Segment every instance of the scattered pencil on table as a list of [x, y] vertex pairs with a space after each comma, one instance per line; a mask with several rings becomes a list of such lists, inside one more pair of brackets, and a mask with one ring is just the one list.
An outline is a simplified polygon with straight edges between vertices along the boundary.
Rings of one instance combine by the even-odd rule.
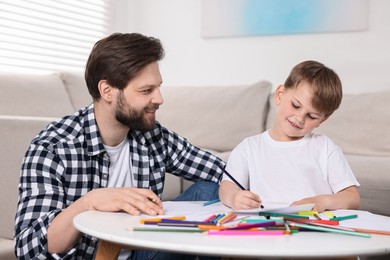
[[271, 212], [259, 212], [259, 216], [255, 218], [248, 216], [239, 218], [235, 212], [213, 214], [209, 216], [202, 221], [194, 220], [187, 220], [185, 216], [179, 216], [148, 218], [140, 219], [140, 226], [129, 228], [129, 230], [136, 232], [171, 232], [194, 233], [202, 233], [214, 236], [263, 236], [286, 235], [292, 235], [300, 232], [311, 231], [326, 232], [370, 238], [372, 234], [390, 235], [389, 231], [363, 229], [340, 226], [339, 221], [358, 218], [358, 214], [354, 214], [336, 217], [330, 212], [324, 214], [335, 217], [327, 219], [320, 219], [317, 212], [311, 211], [307, 212], [298, 212], [295, 214], [286, 214]]
[[330, 218], [330, 220], [335, 220], [340, 221], [344, 220], [353, 219], [357, 218], [358, 216], [357, 214], [353, 214], [353, 215], [342, 216]]
[[186, 228], [188, 229], [180, 228], [154, 228], [136, 227], [132, 227], [134, 228], [129, 228], [129, 231], [133, 231], [152, 232], [175, 232], [194, 233], [199, 233], [206, 232], [203, 230], [196, 229], [192, 229]]
[[322, 225], [307, 224], [294, 222], [288, 222], [289, 225], [301, 228], [318, 231], [336, 233], [350, 235], [364, 237], [368, 238], [372, 236], [371, 235], [366, 233], [358, 232], [354, 230], [348, 230], [340, 228], [327, 227]]
[[314, 216], [319, 213], [316, 211], [300, 211], [299, 210], [298, 215], [310, 216]]
[[216, 214], [212, 214], [214, 215], [211, 215], [202, 221], [205, 222], [209, 222], [216, 217]]
[[140, 223], [143, 224], [146, 222], [153, 222], [157, 223], [163, 221], [164, 219], [173, 220], [185, 220], [186, 217], [184, 216], [172, 216], [174, 217], [160, 218], [148, 218], [142, 219], [141, 218]]
[[326, 211], [324, 212], [329, 218], [333, 218], [337, 216], [333, 215], [330, 211]]
[[281, 213], [265, 212], [259, 212], [258, 214], [267, 218], [273, 217], [277, 217], [292, 218], [309, 219], [309, 216], [306, 216], [294, 214], [285, 214]]
[[291, 234], [291, 230], [287, 222], [284, 222], [285, 230], [285, 234]]
[[220, 202], [220, 199], [215, 199], [213, 200], [204, 202], [203, 205], [204, 206], [212, 205], [213, 204]]
[[227, 214], [221, 218], [217, 221], [217, 225], [219, 226], [226, 223], [230, 222], [236, 218], [238, 216], [232, 212], [231, 212]]
[[244, 236], [242, 235], [249, 236], [267, 236], [284, 235], [284, 231], [272, 230], [255, 230], [251, 231], [245, 230], [246, 231], [241, 230], [237, 231], [227, 230], [229, 231], [223, 230], [210, 230], [206, 233], [209, 235], [231, 236]]
[[316, 213], [312, 215], [318, 220], [322, 220], [318, 214]]

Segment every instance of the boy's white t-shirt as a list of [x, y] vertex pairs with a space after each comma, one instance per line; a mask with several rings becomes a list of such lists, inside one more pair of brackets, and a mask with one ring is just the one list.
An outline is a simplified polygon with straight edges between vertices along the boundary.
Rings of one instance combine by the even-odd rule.
[[131, 162], [129, 146], [129, 142], [126, 137], [118, 146], [112, 147], [104, 145], [104, 147], [110, 159], [109, 174], [108, 182], [107, 187], [133, 187], [133, 183], [131, 169]]
[[[350, 186], [359, 185], [341, 149], [326, 136], [311, 133], [296, 141], [284, 142], [274, 141], [267, 130], [261, 134], [246, 138], [232, 151], [227, 164], [226, 169], [235, 179], [247, 189], [259, 195], [263, 202], [268, 203], [281, 203], [288, 204], [301, 199], [322, 194], [333, 194]], [[223, 179], [229, 180], [228, 176], [224, 175]]]

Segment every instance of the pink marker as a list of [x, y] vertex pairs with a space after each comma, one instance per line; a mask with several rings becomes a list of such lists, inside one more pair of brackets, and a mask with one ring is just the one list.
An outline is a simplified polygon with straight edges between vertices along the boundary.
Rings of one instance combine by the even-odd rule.
[[237, 231], [229, 230], [210, 230], [206, 233], [209, 235], [220, 235], [225, 236], [223, 235], [229, 236], [234, 235], [232, 236], [238, 235], [238, 236], [246, 235], [263, 236], [261, 235], [267, 236], [284, 235], [284, 231], [271, 230], [259, 231], [247, 231], [241, 230]]

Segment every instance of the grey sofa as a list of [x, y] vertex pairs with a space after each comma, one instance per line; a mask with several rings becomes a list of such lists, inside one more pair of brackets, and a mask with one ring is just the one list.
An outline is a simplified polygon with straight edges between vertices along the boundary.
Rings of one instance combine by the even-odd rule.
[[[0, 215], [0, 259], [14, 259], [13, 250], [13, 238], [14, 218], [18, 192], [17, 188], [22, 158], [32, 138], [52, 120], [74, 112], [80, 107], [88, 105], [91, 101], [82, 76], [76, 73], [57, 73], [48, 75], [0, 75], [0, 133], [2, 137], [0, 143], [1, 180], [0, 185], [0, 204], [2, 208]], [[187, 138], [194, 144], [215, 154], [226, 161], [231, 150], [245, 137], [259, 133], [271, 125], [274, 107], [270, 105], [271, 85], [268, 81], [261, 81], [252, 85], [234, 86], [208, 86], [162, 87], [161, 89], [165, 102], [157, 113], [157, 119], [165, 126]], [[387, 201], [390, 197], [390, 106], [387, 101], [390, 97], [390, 92], [346, 95], [340, 108], [318, 131], [328, 135], [342, 147], [353, 170], [361, 185], [360, 189], [362, 201], [361, 209], [390, 216], [390, 205]], [[163, 195], [164, 200], [173, 199], [191, 183], [168, 174]]]

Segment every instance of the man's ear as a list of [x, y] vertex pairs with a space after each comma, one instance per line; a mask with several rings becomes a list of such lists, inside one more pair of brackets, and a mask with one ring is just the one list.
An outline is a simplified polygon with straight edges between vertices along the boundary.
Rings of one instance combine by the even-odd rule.
[[113, 98], [113, 89], [108, 83], [106, 80], [101, 80], [100, 82], [99, 80], [98, 87], [101, 98], [107, 102], [112, 102]]
[[279, 85], [275, 91], [274, 94], [274, 101], [276, 105], [279, 105], [282, 97], [285, 92], [285, 88], [284, 85]]

